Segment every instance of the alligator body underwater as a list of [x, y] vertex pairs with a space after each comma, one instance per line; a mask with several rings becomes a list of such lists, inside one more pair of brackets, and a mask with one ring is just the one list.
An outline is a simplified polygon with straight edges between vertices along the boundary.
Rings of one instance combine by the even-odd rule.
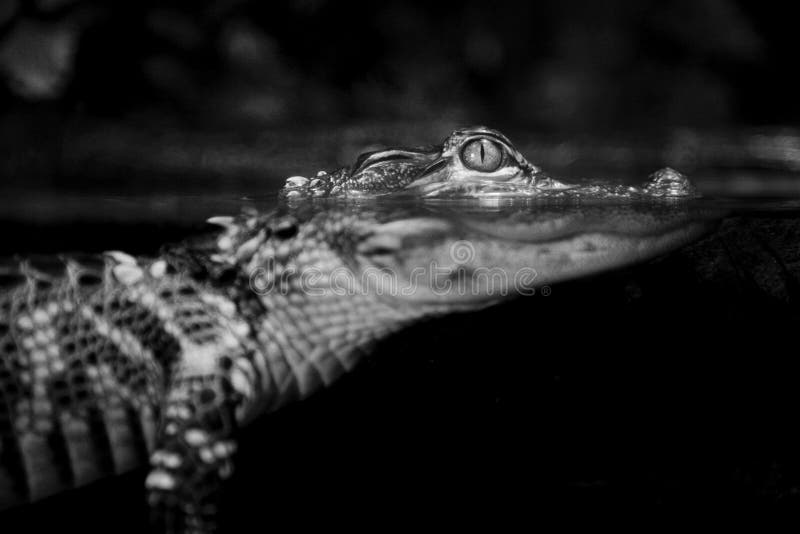
[[[209, 222], [219, 228], [210, 235], [165, 248], [158, 257], [136, 258], [123, 253], [19, 259], [3, 268], [0, 319], [0, 505], [9, 506], [31, 501], [149, 463], [146, 486], [159, 528], [171, 532], [215, 532], [219, 489], [232, 472], [238, 430], [254, 419], [321, 390], [358, 365], [374, 343], [420, 320], [445, 314], [479, 309], [550, 284], [642, 261], [695, 240], [712, 225], [707, 217], [680, 206], [600, 205], [573, 211], [507, 211], [486, 217], [455, 209], [335, 204], [213, 218]], [[502, 163], [483, 164], [491, 175], [506, 164], [505, 179], [530, 181], [532, 165], [504, 154]], [[399, 162], [398, 175], [410, 176], [406, 160], [367, 159], [359, 164], [361, 177], [375, 164], [385, 176], [390, 161]], [[480, 138], [465, 157], [463, 144], [457, 156], [479, 161], [494, 157]], [[442, 172], [441, 162], [430, 161], [422, 178], [416, 170], [411, 182], [429, 179], [431, 166]]]

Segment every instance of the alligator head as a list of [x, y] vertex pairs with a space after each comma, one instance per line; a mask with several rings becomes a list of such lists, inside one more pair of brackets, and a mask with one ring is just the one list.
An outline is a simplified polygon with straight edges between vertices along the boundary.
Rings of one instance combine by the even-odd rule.
[[282, 198], [291, 199], [313, 197], [372, 197], [386, 195], [426, 198], [436, 197], [471, 198], [510, 197], [605, 199], [648, 199], [670, 197], [691, 198], [697, 196], [694, 186], [684, 175], [670, 168], [663, 168], [651, 175], [648, 181], [640, 186], [594, 181], [583, 181], [579, 184], [569, 184], [554, 179], [527, 161], [505, 136], [498, 131], [479, 126], [454, 131], [440, 146], [421, 148], [391, 148], [362, 154], [353, 166], [329, 173], [322, 171], [312, 180], [299, 176], [288, 177], [281, 192]]
[[[264, 331], [273, 332], [290, 324], [294, 339], [302, 339], [303, 353], [335, 352], [337, 360], [347, 362], [360, 347], [419, 318], [451, 312], [477, 309], [522, 294], [530, 294], [543, 284], [551, 284], [634, 263], [665, 253], [697, 238], [712, 225], [707, 214], [684, 207], [602, 206], [572, 210], [505, 210], [501, 212], [472, 213], [468, 210], [436, 210], [426, 206], [396, 208], [373, 203], [369, 205], [329, 206], [266, 217], [254, 216], [238, 221], [222, 221], [228, 229], [218, 238], [216, 252], [209, 257], [219, 269], [233, 268], [250, 281], [250, 288], [268, 314]], [[284, 346], [283, 352], [301, 349]]]
[[442, 188], [475, 187], [492, 184], [509, 184], [528, 185], [535, 181], [540, 170], [528, 162], [503, 133], [486, 127], [479, 126], [454, 131], [440, 146], [417, 148], [393, 148], [363, 153], [352, 167], [338, 170], [333, 174], [321, 173], [312, 181], [302, 177], [288, 178], [283, 192], [289, 198], [307, 195], [316, 196], [354, 196], [406, 192], [421, 196], [430, 196]]

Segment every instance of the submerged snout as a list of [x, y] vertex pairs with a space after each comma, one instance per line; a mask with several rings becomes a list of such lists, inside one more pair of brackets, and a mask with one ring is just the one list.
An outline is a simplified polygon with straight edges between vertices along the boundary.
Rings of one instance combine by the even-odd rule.
[[[364, 266], [386, 275], [374, 289], [384, 295], [418, 303], [476, 306], [518, 294], [527, 294], [543, 284], [557, 283], [639, 262], [670, 251], [693, 241], [713, 227], [713, 219], [703, 214], [677, 210], [645, 212], [633, 205], [590, 209], [512, 212], [485, 217], [442, 212], [443, 216], [403, 218], [376, 226], [357, 248]], [[390, 292], [386, 288], [402, 287], [402, 291]]]

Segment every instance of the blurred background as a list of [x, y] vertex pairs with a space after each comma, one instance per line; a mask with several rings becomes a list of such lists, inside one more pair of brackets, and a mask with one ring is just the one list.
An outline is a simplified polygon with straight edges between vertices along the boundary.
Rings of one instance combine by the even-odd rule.
[[646, 0], [436, 1], [381, 1], [289, 0], [277, 3], [248, 0], [29, 0], [0, 0], [0, 146], [4, 187], [26, 191], [81, 188], [118, 190], [120, 184], [147, 192], [155, 189], [252, 191], [256, 185], [274, 190], [285, 176], [348, 164], [362, 150], [388, 144], [425, 144], [439, 141], [455, 127], [479, 123], [506, 130], [530, 159], [566, 177], [628, 171], [640, 176], [666, 163], [688, 172], [699, 166], [800, 169], [800, 144], [793, 128], [800, 118], [799, 83], [795, 76], [797, 6], [740, 0]]
[[[351, 522], [405, 518], [418, 528], [428, 510], [448, 523], [484, 517], [495, 531], [499, 517], [539, 522], [539, 508], [562, 521], [576, 515], [593, 522], [610, 509], [625, 518], [650, 509], [657, 520], [682, 507], [738, 522], [744, 513], [764, 510], [750, 530], [761, 531], [777, 509], [796, 520], [800, 490], [794, 363], [795, 353], [799, 297], [797, 227], [800, 192], [800, 80], [797, 69], [800, 4], [745, 0], [428, 0], [338, 1], [328, 0], [0, 0], [0, 254], [117, 249], [147, 254], [197, 228], [207, 216], [240, 211], [243, 202], [271, 202], [284, 177], [352, 164], [359, 152], [384, 146], [436, 144], [457, 127], [478, 123], [503, 130], [529, 160], [561, 179], [599, 178], [638, 181], [666, 164], [688, 175], [704, 194], [743, 197], [778, 195], [792, 203], [770, 205], [775, 222], [726, 227], [727, 248], [708, 247], [701, 259], [680, 255], [641, 270], [557, 289], [558, 298], [521, 299], [517, 306], [435, 325], [389, 343], [396, 356], [378, 379], [351, 383], [301, 413], [289, 412], [249, 455], [259, 459], [268, 446], [286, 460], [264, 485], [260, 470], [234, 494], [258, 521], [296, 529], [301, 522], [330, 530], [330, 520]], [[119, 487], [100, 486], [47, 508], [28, 508], [5, 532], [34, 532], [37, 522], [70, 516], [97, 523], [83, 532], [140, 531], [146, 515], [138, 478], [119, 500]], [[354, 496], [338, 485], [341, 479], [363, 484]], [[367, 446], [348, 448], [350, 434]], [[333, 446], [326, 462], [318, 445]], [[520, 353], [520, 331], [531, 335]], [[367, 458], [354, 471], [349, 460]]]
[[549, 130], [577, 131], [661, 127], [679, 125], [708, 126], [794, 122], [798, 117], [798, 82], [790, 79], [797, 53], [794, 31], [797, 13], [786, 7], [738, 0], [630, 1], [545, 0], [536, 2], [467, 0], [434, 2], [393, 0], [382, 2], [299, 0], [271, 3], [242, 0], [158, 1], [4, 0], [0, 15], [6, 111], [33, 102], [59, 103], [61, 109], [116, 116], [142, 106], [164, 106], [177, 113], [207, 115], [209, 119], [282, 123], [299, 120], [334, 122], [366, 118], [426, 119], [444, 117], [471, 120], [489, 119]]

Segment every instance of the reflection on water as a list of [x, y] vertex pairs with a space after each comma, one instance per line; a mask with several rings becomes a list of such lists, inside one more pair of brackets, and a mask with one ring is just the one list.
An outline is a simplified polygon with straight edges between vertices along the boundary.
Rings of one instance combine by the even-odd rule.
[[[31, 146], [28, 150], [4, 154], [0, 168], [5, 178], [0, 186], [0, 221], [56, 227], [64, 223], [194, 225], [212, 215], [236, 213], [248, 205], [264, 211], [274, 206], [285, 177], [293, 175], [313, 176], [318, 170], [332, 170], [352, 163], [362, 151], [394, 145], [418, 145], [437, 142], [459, 125], [443, 122], [432, 124], [353, 124], [313, 130], [289, 129], [261, 131], [214, 132], [164, 128], [146, 124], [89, 122], [64, 127], [56, 145]], [[600, 197], [625, 198], [638, 191], [650, 193], [648, 178], [667, 165], [686, 175], [705, 201], [739, 213], [796, 211], [800, 197], [797, 151], [800, 135], [792, 129], [773, 129], [712, 134], [682, 129], [662, 139], [617, 138], [551, 139], [524, 132], [510, 132], [522, 154], [555, 180], [577, 186], [586, 194], [567, 191], [567, 201], [594, 202]], [[523, 192], [533, 210], [538, 203], [561, 203], [560, 192], [531, 191]], [[663, 189], [668, 193], [675, 183], [668, 181]]]
[[[202, 228], [206, 219], [216, 215], [235, 215], [247, 209], [268, 213], [279, 205], [277, 195], [234, 196], [230, 195], [201, 196], [170, 194], [143, 196], [99, 196], [75, 194], [38, 193], [6, 195], [0, 199], [0, 221], [8, 231], [2, 246], [3, 252], [50, 250], [48, 243], [65, 246], [71, 250], [87, 247], [94, 250], [98, 247], [125, 248], [127, 238], [134, 247], [143, 242], [154, 243], [169, 238], [179, 237]], [[530, 196], [519, 198], [492, 195], [482, 199], [439, 198], [422, 201], [413, 199], [315, 200], [316, 210], [327, 206], [357, 206], [361, 205], [398, 206], [443, 214], [459, 212], [475, 217], [503, 216], [524, 214], [531, 219], [554, 221], [565, 217], [574, 221], [581, 219], [586, 228], [592, 224], [591, 219], [606, 210], [622, 207], [642, 213], [648, 212], [654, 217], [667, 217], [691, 211], [712, 218], [743, 216], [774, 216], [783, 218], [800, 216], [800, 198], [793, 196], [706, 196], [689, 200], [666, 198], [657, 201], [613, 195], [597, 197], [587, 194], [590, 188], [577, 195]], [[58, 237], [49, 239], [48, 233]]]
[[[37, 191], [30, 193], [14, 191], [0, 196], [0, 220], [10, 222], [50, 224], [55, 225], [73, 222], [87, 222], [119, 224], [153, 223], [192, 224], [218, 214], [235, 214], [246, 208], [268, 211], [278, 205], [278, 193], [245, 195], [235, 194], [193, 195], [171, 193], [116, 195]], [[624, 203], [629, 200], [634, 204], [648, 205], [647, 199], [635, 198], [626, 199], [625, 193], [631, 191], [628, 186], [603, 185], [604, 190], [577, 182], [581, 187], [579, 194], [556, 194], [526, 195], [521, 198], [501, 195], [489, 195], [481, 199], [456, 197], [426, 200], [424, 204], [428, 206], [440, 205], [455, 208], [462, 206], [474, 209], [491, 211], [508, 207], [527, 207], [532, 211], [543, 209], [574, 209], [578, 206]], [[747, 179], [731, 185], [731, 195], [704, 194], [691, 202], [745, 215], [749, 212], [791, 211], [800, 209], [800, 194], [775, 194], [770, 185], [771, 181], [765, 182], [748, 173]], [[417, 203], [412, 197], [392, 201], [385, 198], [379, 202]], [[683, 202], [679, 199], [666, 198], [662, 205], [677, 206]], [[342, 204], [355, 204], [371, 200], [347, 199]], [[752, 194], [745, 196], [740, 194], [744, 189], [753, 190]], [[800, 182], [800, 178], [792, 176], [791, 180]]]

